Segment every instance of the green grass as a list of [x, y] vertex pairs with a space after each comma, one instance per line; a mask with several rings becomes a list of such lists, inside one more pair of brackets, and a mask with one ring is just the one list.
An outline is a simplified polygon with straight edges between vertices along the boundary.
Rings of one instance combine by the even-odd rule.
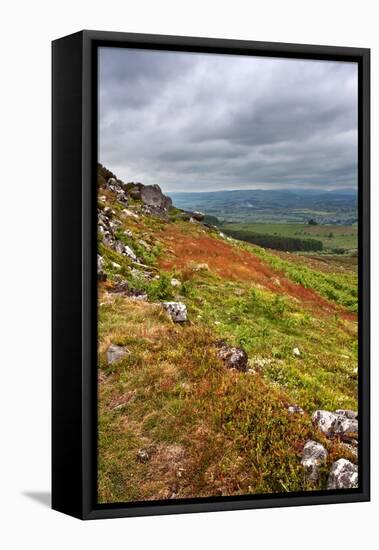
[[220, 227], [226, 230], [238, 231], [247, 235], [251, 233], [255, 233], [303, 239], [315, 239], [322, 242], [324, 251], [330, 251], [336, 249], [353, 250], [357, 249], [357, 225], [346, 226], [334, 225], [316, 225], [288, 223], [225, 223]]
[[326, 273], [312, 269], [302, 264], [284, 260], [280, 257], [262, 248], [250, 246], [250, 250], [272, 267], [280, 272], [284, 273], [288, 278], [306, 288], [314, 289], [323, 297], [345, 307], [352, 312], [357, 312], [358, 308], [358, 278], [357, 274], [353, 272], [337, 273]]

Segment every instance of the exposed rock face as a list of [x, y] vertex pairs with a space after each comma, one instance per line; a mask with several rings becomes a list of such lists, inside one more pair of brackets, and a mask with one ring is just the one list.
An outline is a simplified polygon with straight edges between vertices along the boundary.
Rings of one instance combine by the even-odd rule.
[[157, 185], [144, 185], [140, 183], [135, 183], [129, 190], [130, 195], [135, 199], [141, 200], [146, 207], [147, 207], [146, 212], [151, 213], [160, 217], [167, 217], [167, 213], [172, 204], [171, 198], [163, 194], [161, 188]]
[[163, 302], [162, 305], [169, 315], [174, 322], [183, 322], [187, 321], [187, 309], [185, 304], [181, 302]]
[[314, 425], [324, 433], [327, 437], [332, 438], [339, 436], [342, 439], [346, 441], [356, 440], [358, 437], [358, 420], [351, 418], [353, 411], [343, 411], [344, 414], [338, 414], [337, 412], [333, 412], [322, 410], [318, 410], [313, 413], [312, 418]]
[[121, 181], [115, 179], [115, 178], [112, 177], [108, 179], [107, 184], [107, 188], [116, 194], [118, 202], [119, 202], [124, 205], [128, 205], [128, 195], [126, 189], [124, 189], [123, 184]]
[[248, 358], [247, 354], [243, 348], [237, 347], [233, 347], [226, 345], [222, 345], [218, 351], [217, 355], [224, 363], [227, 367], [231, 369], [235, 369], [242, 372], [247, 372], [248, 368]]
[[129, 350], [126, 348], [113, 344], [111, 344], [108, 349], [107, 352], [107, 359], [108, 365], [112, 364], [119, 361], [120, 360], [125, 356], [129, 354]]
[[350, 489], [358, 487], [358, 467], [349, 461], [342, 458], [333, 463], [332, 467], [329, 474], [327, 485], [327, 489]]
[[129, 294], [130, 290], [130, 288], [129, 284], [127, 280], [123, 280], [118, 282], [117, 283], [117, 284], [108, 290], [108, 292], [116, 294]]
[[304, 468], [306, 473], [306, 477], [311, 481], [317, 481], [319, 478], [319, 466], [326, 460], [328, 453], [324, 446], [312, 440], [308, 440], [304, 446], [302, 454], [301, 463]]

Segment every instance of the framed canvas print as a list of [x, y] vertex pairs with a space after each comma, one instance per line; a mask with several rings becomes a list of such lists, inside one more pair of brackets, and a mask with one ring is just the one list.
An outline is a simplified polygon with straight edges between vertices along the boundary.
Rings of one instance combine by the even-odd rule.
[[82, 519], [364, 501], [369, 499], [369, 55], [368, 49], [84, 31], [53, 41], [53, 508]]

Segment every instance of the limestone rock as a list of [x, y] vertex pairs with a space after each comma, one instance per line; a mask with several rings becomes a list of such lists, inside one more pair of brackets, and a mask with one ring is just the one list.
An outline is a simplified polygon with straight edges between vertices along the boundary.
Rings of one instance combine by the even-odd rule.
[[306, 473], [306, 477], [311, 481], [317, 481], [319, 477], [319, 466], [326, 460], [328, 453], [324, 446], [317, 442], [308, 439], [303, 449], [301, 460], [301, 464], [304, 468]]
[[134, 252], [128, 245], [124, 245], [124, 254], [131, 259], [136, 262], [138, 261], [138, 259]]
[[350, 410], [339, 409], [335, 411], [338, 415], [343, 416], [349, 419], [354, 420], [358, 420], [358, 416], [357, 412]]
[[301, 352], [300, 352], [299, 348], [295, 347], [294, 349], [293, 347], [293, 354], [295, 357], [299, 357], [301, 356]]
[[248, 358], [247, 354], [243, 348], [238, 347], [234, 347], [226, 345], [222, 345], [217, 354], [217, 355], [224, 363], [227, 367], [231, 369], [235, 369], [242, 372], [247, 372], [248, 368]]
[[169, 315], [174, 322], [183, 322], [187, 321], [187, 309], [185, 304], [181, 302], [163, 302], [162, 305]]
[[120, 360], [125, 356], [129, 354], [129, 350], [126, 348], [113, 344], [111, 344], [108, 349], [107, 352], [107, 359], [108, 365], [112, 364]]
[[104, 266], [104, 258], [100, 255], [98, 253], [97, 258], [97, 276], [99, 281], [105, 281], [107, 278], [107, 276], [103, 268]]
[[[324, 410], [318, 410], [313, 413], [312, 418], [314, 425], [324, 433], [329, 438], [339, 437], [346, 441], [354, 440], [358, 438], [358, 420], [350, 418], [348, 416]], [[351, 411], [344, 411], [350, 413]]]
[[137, 460], [142, 463], [145, 463], [149, 461], [150, 457], [150, 456], [149, 452], [145, 449], [139, 449], [137, 453]]
[[342, 458], [333, 463], [329, 475], [327, 485], [327, 489], [350, 489], [358, 487], [358, 467], [349, 461]]

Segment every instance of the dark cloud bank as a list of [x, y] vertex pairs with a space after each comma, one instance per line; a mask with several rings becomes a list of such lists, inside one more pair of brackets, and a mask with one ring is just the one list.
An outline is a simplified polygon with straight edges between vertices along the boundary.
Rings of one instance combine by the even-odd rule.
[[260, 58], [102, 48], [99, 55], [99, 160], [125, 181], [141, 181], [146, 184], [158, 183], [166, 191], [206, 191], [224, 189], [290, 187], [334, 189], [357, 186], [357, 66], [351, 63]]

